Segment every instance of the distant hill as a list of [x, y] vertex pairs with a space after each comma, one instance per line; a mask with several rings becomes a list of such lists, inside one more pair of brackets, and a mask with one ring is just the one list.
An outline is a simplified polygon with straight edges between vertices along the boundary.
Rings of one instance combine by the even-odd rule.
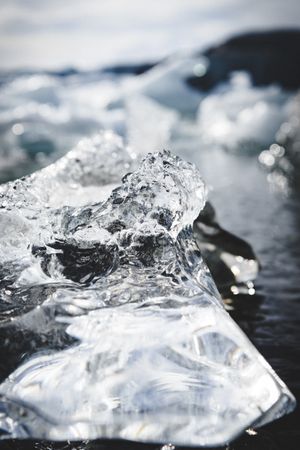
[[250, 72], [254, 85], [264, 85], [276, 83], [287, 89], [296, 89], [300, 88], [300, 30], [287, 29], [289, 30], [279, 30], [264, 32], [255, 32], [239, 35], [231, 38], [224, 43], [210, 48], [204, 52], [210, 63], [207, 73], [201, 77], [193, 76], [187, 79], [188, 84], [199, 89], [206, 90], [211, 88], [221, 81], [226, 80], [231, 72], [244, 70]]

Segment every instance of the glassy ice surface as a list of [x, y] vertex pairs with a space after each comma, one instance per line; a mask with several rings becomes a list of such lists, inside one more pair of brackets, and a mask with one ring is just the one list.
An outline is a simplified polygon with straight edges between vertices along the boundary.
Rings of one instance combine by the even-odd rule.
[[[124, 146], [120, 138], [111, 133], [104, 133], [82, 143], [58, 162], [35, 174], [0, 187], [0, 223], [5, 232], [0, 241], [1, 267], [1, 307], [2, 327], [25, 330], [34, 344], [27, 360], [18, 362], [1, 386], [0, 425], [2, 437], [37, 438], [56, 440], [90, 439], [103, 437], [188, 445], [222, 445], [253, 424], [262, 425], [292, 410], [295, 403], [293, 396], [227, 313], [193, 236], [192, 226], [206, 202], [206, 189], [196, 167], [166, 151], [147, 155], [138, 166], [133, 150]], [[40, 335], [44, 340], [42, 347], [37, 345]]]

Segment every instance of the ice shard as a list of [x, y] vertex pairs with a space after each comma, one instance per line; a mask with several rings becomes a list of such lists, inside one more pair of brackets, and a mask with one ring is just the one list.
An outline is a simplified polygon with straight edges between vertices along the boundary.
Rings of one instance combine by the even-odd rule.
[[206, 188], [196, 167], [167, 152], [148, 154], [139, 165], [117, 137], [107, 134], [97, 138], [93, 145], [84, 144], [55, 164], [29, 177], [0, 187], [0, 222], [4, 232], [0, 242], [1, 268], [1, 310], [5, 312], [1, 327], [27, 328], [33, 333], [42, 333], [50, 339], [58, 330], [71, 339], [32, 354], [22, 361], [0, 385], [0, 429], [2, 438], [37, 438], [53, 440], [75, 440], [101, 438], [119, 438], [147, 442], [172, 443], [176, 445], [209, 446], [225, 444], [253, 424], [261, 425], [291, 411], [295, 404], [294, 397], [224, 309], [222, 301], [193, 236], [192, 225], [206, 202]]

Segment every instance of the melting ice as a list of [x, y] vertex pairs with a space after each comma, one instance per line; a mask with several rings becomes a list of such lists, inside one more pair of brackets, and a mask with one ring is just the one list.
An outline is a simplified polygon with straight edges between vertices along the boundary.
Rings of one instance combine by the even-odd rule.
[[222, 146], [230, 150], [240, 151], [243, 147], [248, 151], [254, 150], [258, 151], [273, 143], [277, 132], [282, 124], [288, 119], [290, 106], [289, 102], [291, 95], [281, 89], [280, 87], [273, 85], [266, 87], [254, 87], [248, 74], [243, 72], [239, 72], [232, 75], [230, 82], [216, 87], [214, 91], [203, 100], [200, 104], [198, 112], [198, 122], [203, 140], [207, 143]]
[[130, 148], [124, 146], [120, 138], [111, 133], [105, 133], [83, 143], [56, 163], [28, 177], [0, 187], [0, 224], [5, 231], [0, 240], [1, 270], [1, 326], [10, 330], [26, 329], [28, 338], [34, 343], [42, 334], [49, 351], [32, 351], [31, 357], [17, 365], [0, 387], [0, 427], [3, 438], [38, 438], [56, 440], [92, 439], [102, 437], [187, 445], [222, 445], [252, 425], [262, 425], [292, 410], [295, 403], [293, 396], [227, 313], [193, 236], [192, 226], [206, 202], [206, 188], [195, 166], [167, 152], [148, 154], [139, 164]]

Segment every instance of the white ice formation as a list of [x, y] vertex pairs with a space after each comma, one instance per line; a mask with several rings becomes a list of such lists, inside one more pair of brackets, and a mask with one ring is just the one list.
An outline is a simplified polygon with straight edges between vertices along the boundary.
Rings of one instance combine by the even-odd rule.
[[287, 119], [289, 111], [289, 101], [292, 96], [277, 86], [257, 87], [252, 86], [251, 80], [248, 74], [243, 72], [238, 72], [233, 75], [230, 82], [216, 87], [214, 91], [203, 100], [200, 104], [198, 112], [198, 120], [199, 128], [203, 141], [210, 145], [213, 144], [232, 150], [240, 152], [243, 147], [249, 151], [253, 150], [258, 151], [273, 143], [276, 135], [282, 123]]

